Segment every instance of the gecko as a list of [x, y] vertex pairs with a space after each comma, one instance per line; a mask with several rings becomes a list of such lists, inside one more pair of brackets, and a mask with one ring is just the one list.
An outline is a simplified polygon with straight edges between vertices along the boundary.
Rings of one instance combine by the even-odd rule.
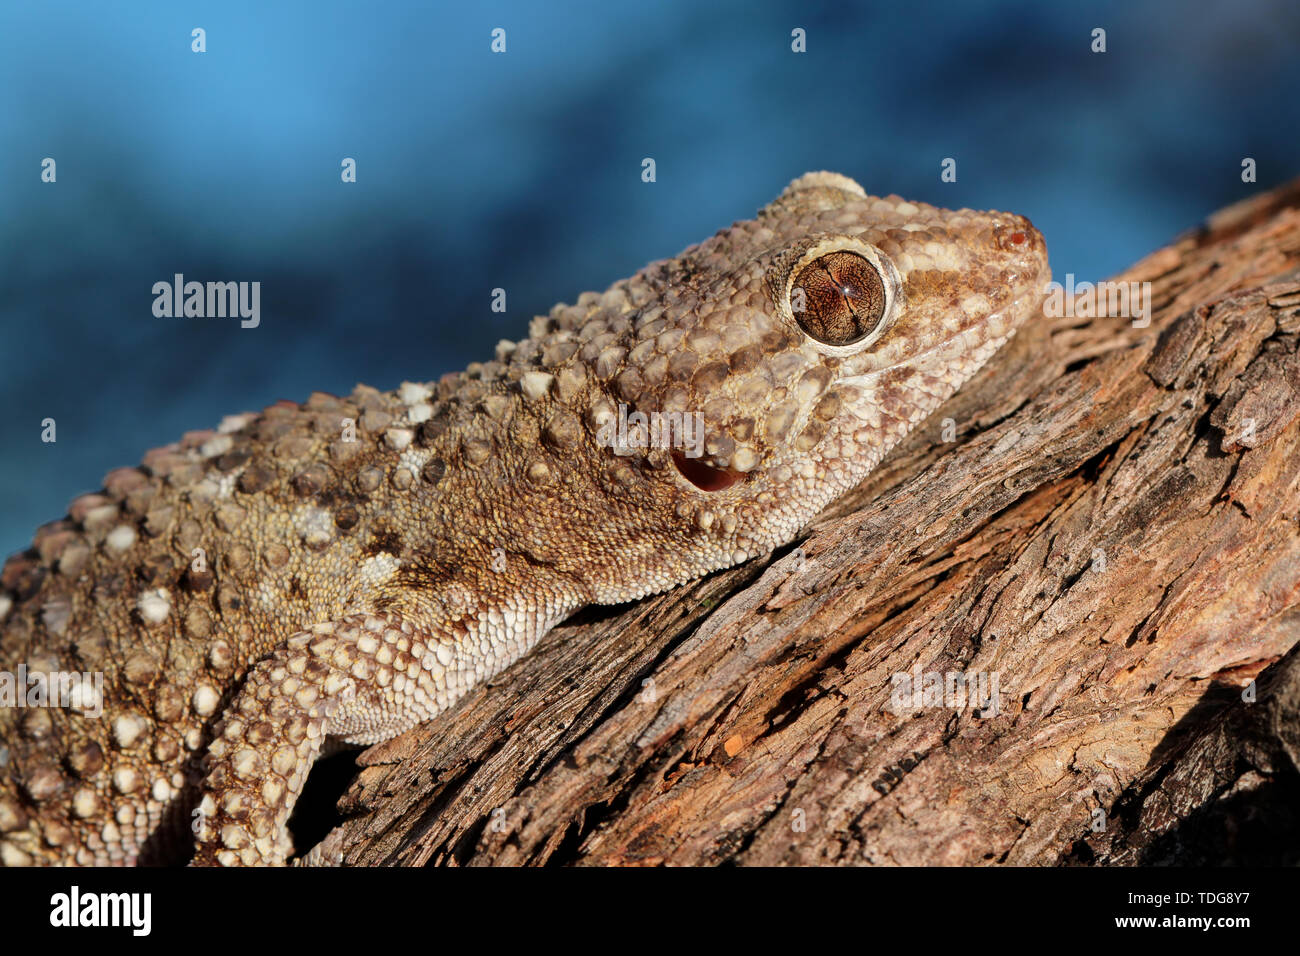
[[[374, 745], [434, 717], [526, 653], [555, 625], [585, 605], [630, 602], [761, 556], [792, 541], [825, 506], [860, 483], [886, 453], [970, 378], [1040, 307], [1050, 273], [1044, 239], [1025, 217], [871, 196], [846, 175], [816, 171], [796, 179], [756, 215], [597, 293], [591, 291], [532, 320], [525, 339], [497, 344], [494, 358], [431, 382], [408, 382], [389, 392], [361, 385], [345, 398], [324, 393], [231, 417], [107, 474], [100, 492], [80, 496], [0, 571], [0, 864], [127, 865], [187, 861], [197, 865], [279, 865], [295, 858], [287, 823], [312, 764], [329, 742]], [[653, 418], [699, 425], [692, 442], [687, 429], [648, 429]]]

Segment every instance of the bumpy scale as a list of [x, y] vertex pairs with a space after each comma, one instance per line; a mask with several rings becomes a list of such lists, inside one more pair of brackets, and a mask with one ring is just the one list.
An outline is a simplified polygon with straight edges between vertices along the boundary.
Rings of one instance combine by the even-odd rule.
[[[1023, 217], [871, 197], [847, 177], [821, 171], [798, 178], [756, 217], [531, 323], [528, 339], [498, 344], [495, 358], [429, 384], [406, 384], [392, 393], [361, 386], [345, 399], [317, 393], [302, 405], [283, 402], [149, 453], [140, 466], [110, 472], [101, 492], [76, 499], [66, 518], [40, 528], [30, 549], [8, 560], [0, 577], [0, 668], [10, 673], [103, 674], [102, 690], [74, 678], [64, 707], [0, 707], [0, 863], [122, 864], [176, 860], [225, 864], [282, 863], [292, 852], [285, 821], [327, 736], [363, 745], [387, 739], [446, 710], [472, 687], [518, 659], [558, 622], [586, 603], [628, 602], [762, 554], [791, 540], [827, 503], [859, 483], [887, 451], [960, 386], [1038, 309], [1049, 272], [1042, 236]], [[700, 414], [703, 452], [630, 440], [610, 446], [621, 412]]]

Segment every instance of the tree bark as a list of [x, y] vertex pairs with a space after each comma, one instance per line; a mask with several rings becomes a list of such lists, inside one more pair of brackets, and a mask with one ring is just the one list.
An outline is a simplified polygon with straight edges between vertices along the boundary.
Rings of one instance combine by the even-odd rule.
[[[1300, 181], [1218, 213], [1203, 227], [1145, 258], [1115, 280], [1150, 283], [1150, 326], [1123, 318], [1045, 317], [1030, 323], [996, 359], [793, 547], [636, 605], [590, 609], [555, 630], [531, 654], [440, 718], [361, 755], [362, 770], [340, 803], [347, 864], [1024, 864], [1228, 861], [1236, 844], [1188, 836], [1246, 816], [1268, 793], [1295, 796], [1300, 665], [1290, 661], [1268, 680], [1252, 681], [1300, 640]], [[951, 673], [997, 696], [970, 702]], [[907, 682], [949, 684], [913, 700]]]

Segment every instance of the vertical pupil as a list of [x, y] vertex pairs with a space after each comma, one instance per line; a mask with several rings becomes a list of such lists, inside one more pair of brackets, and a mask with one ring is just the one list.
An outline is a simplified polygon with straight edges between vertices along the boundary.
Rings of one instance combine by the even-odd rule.
[[847, 252], [834, 252], [820, 257], [804, 267], [797, 276], [795, 284], [804, 292], [805, 309], [794, 316], [803, 330], [820, 342], [833, 345], [849, 345], [869, 335], [877, 326], [883, 316], [885, 299], [883, 282], [875, 266], [861, 255]]

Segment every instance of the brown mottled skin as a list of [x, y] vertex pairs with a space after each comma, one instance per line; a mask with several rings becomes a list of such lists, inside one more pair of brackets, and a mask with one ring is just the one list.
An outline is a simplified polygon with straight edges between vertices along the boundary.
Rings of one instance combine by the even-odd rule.
[[[103, 673], [102, 717], [88, 715], [99, 698], [59, 707], [0, 707], [0, 863], [118, 864], [173, 860], [228, 864], [282, 863], [293, 852], [284, 822], [327, 735], [357, 744], [383, 740], [450, 707], [467, 689], [513, 662], [559, 621], [586, 603], [631, 601], [758, 555], [791, 540], [826, 504], [861, 481], [887, 451], [973, 374], [1038, 306], [1049, 274], [1043, 239], [1024, 218], [869, 197], [846, 177], [818, 172], [799, 178], [757, 216], [610, 287], [533, 320], [527, 340], [499, 345], [495, 359], [433, 383], [384, 392], [361, 386], [345, 399], [322, 394], [226, 420], [218, 432], [198, 432], [106, 477], [103, 493], [77, 498], [66, 518], [40, 528], [30, 550], [9, 559], [0, 578], [0, 670]], [[623, 402], [629, 411], [698, 412], [704, 419], [704, 455], [693, 460], [678, 448], [610, 447], [600, 436]]]

